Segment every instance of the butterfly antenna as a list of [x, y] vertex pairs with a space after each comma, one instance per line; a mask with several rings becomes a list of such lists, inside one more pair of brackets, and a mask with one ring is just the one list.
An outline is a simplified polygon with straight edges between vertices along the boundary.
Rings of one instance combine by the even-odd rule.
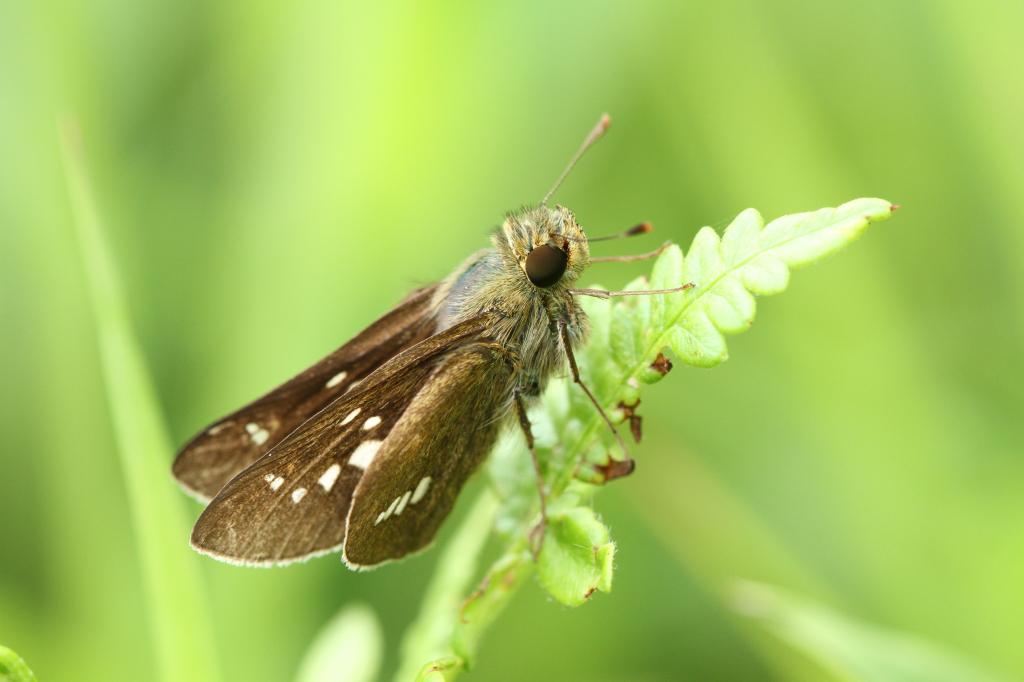
[[653, 228], [649, 222], [643, 222], [621, 232], [597, 237], [577, 237], [565, 235], [563, 237], [569, 241], [593, 243], [631, 237], [639, 235], [647, 234], [653, 231]]
[[627, 230], [614, 234], [598, 237], [588, 238], [587, 241], [591, 243], [595, 242], [606, 241], [640, 235], [650, 233], [653, 229], [652, 225], [648, 222], [643, 222], [632, 227]]
[[583, 155], [596, 141], [600, 139], [610, 126], [611, 120], [609, 115], [606, 113], [601, 115], [600, 119], [595, 126], [586, 137], [580, 147], [570, 160], [558, 178], [553, 185], [545, 195], [541, 201], [542, 205], [546, 205], [550, 197], [554, 194]]

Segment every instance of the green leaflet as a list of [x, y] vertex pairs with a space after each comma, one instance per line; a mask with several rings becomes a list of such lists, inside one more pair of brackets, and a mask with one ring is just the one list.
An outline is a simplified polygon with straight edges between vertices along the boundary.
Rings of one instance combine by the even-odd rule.
[[[685, 281], [684, 259], [681, 249], [676, 245], [671, 243], [656, 261], [652, 269], [650, 289], [664, 289], [676, 287]], [[649, 299], [651, 308], [650, 322], [652, 329], [661, 329], [664, 325], [666, 320], [676, 316], [686, 300], [682, 295], [653, 297]]]
[[684, 363], [699, 367], [712, 367], [727, 359], [728, 353], [724, 338], [707, 311], [696, 309], [681, 320], [678, 326], [666, 332], [667, 344]]
[[576, 606], [585, 602], [597, 591], [610, 592], [615, 546], [610, 540], [609, 532], [590, 507], [583, 506], [571, 509], [561, 514], [549, 515], [549, 527], [543, 548], [538, 559], [538, 581], [556, 600], [566, 605]]

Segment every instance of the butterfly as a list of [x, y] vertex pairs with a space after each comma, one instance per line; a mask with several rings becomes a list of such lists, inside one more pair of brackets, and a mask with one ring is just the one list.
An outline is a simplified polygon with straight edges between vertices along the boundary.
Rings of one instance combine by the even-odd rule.
[[[572, 287], [591, 262], [639, 259], [656, 255], [590, 258], [588, 238], [569, 208], [546, 203], [582, 155], [606, 131], [610, 120], [605, 114], [591, 132], [540, 204], [507, 214], [488, 247], [473, 254], [441, 282], [417, 289], [345, 345], [262, 397], [208, 426], [183, 447], [173, 463], [173, 474], [185, 491], [208, 503], [192, 530], [191, 545], [200, 552], [226, 562], [260, 566], [284, 564], [340, 550], [344, 564], [354, 569], [367, 569], [425, 550], [452, 509], [460, 489], [489, 453], [504, 424], [519, 424], [534, 463], [544, 519], [544, 485], [526, 409], [540, 395], [549, 379], [566, 368], [617, 436], [616, 428], [579, 375], [574, 353], [586, 340], [589, 324], [576, 296], [609, 297], [679, 292], [689, 287], [644, 292], [579, 289]], [[650, 225], [642, 224], [614, 237], [646, 233]]]

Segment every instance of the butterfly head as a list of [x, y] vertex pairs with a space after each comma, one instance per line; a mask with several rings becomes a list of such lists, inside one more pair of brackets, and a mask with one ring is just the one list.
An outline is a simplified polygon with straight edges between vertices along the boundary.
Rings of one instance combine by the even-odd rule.
[[577, 279], [590, 262], [589, 250], [586, 236], [570, 210], [564, 207], [540, 205], [511, 214], [507, 217], [495, 239], [495, 246], [510, 260], [514, 260], [530, 283], [540, 289], [550, 289], [568, 285]]

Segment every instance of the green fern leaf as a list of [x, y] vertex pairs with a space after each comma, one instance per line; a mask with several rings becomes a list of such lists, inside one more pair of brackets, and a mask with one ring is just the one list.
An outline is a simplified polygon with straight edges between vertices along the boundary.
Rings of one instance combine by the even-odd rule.
[[[754, 294], [767, 295], [783, 291], [788, 283], [790, 268], [810, 263], [835, 251], [857, 238], [870, 222], [885, 219], [892, 213], [892, 203], [879, 199], [859, 199], [838, 207], [781, 217], [765, 226], [761, 215], [752, 208], [742, 212], [726, 229], [721, 238], [708, 226], [698, 232], [685, 259], [684, 277], [695, 286], [660, 320], [667, 345], [686, 363], [702, 367], [714, 366], [728, 358], [724, 334], [743, 332], [752, 324], [756, 310]], [[679, 255], [670, 249], [660, 257], [655, 269], [677, 270]], [[652, 284], [652, 289], [666, 286], [663, 280]]]
[[[584, 310], [609, 328], [607, 347], [591, 342], [580, 354], [581, 369], [605, 408], [613, 411], [620, 403], [633, 404], [638, 399], [640, 382], [656, 381], [658, 373], [650, 369], [658, 354], [668, 348], [680, 362], [697, 367], [713, 367], [729, 358], [725, 336], [749, 329], [756, 315], [755, 295], [779, 294], [788, 284], [790, 269], [811, 263], [855, 240], [871, 222], [887, 219], [895, 207], [889, 201], [868, 198], [855, 200], [837, 207], [785, 216], [766, 224], [760, 214], [751, 208], [741, 212], [720, 237], [710, 226], [699, 230], [685, 255], [675, 244], [665, 248], [653, 266], [650, 281], [636, 280], [627, 289], [665, 289], [689, 283], [694, 286], [683, 293], [629, 298], [610, 305], [610, 322], [607, 301], [584, 301]], [[576, 395], [569, 413], [553, 421], [566, 446], [564, 460], [573, 464], [563, 468], [553, 485], [554, 494], [559, 494], [580, 471], [575, 465], [594, 449], [595, 439], [608, 440], [607, 434], [600, 436], [601, 421], [590, 405]], [[574, 422], [583, 426], [578, 438], [566, 439], [565, 434]]]
[[[677, 245], [667, 245], [654, 263], [649, 281], [643, 277], [627, 285], [626, 289], [666, 289], [693, 284], [686, 292], [626, 298], [615, 302], [587, 297], [579, 301], [591, 321], [591, 341], [576, 354], [581, 374], [614, 421], [624, 422], [639, 398], [641, 385], [662, 379], [670, 363], [658, 355], [667, 348], [683, 363], [710, 368], [728, 358], [725, 335], [741, 332], [750, 327], [756, 314], [755, 296], [779, 293], [787, 287], [791, 268], [807, 264], [834, 252], [857, 238], [869, 223], [886, 219], [895, 207], [882, 199], [859, 199], [834, 208], [786, 216], [766, 224], [753, 208], [740, 213], [720, 237], [710, 226], [699, 230], [685, 256]], [[429, 620], [440, 619], [437, 628], [450, 630], [446, 654], [421, 667], [422, 657], [410, 656], [407, 662], [421, 669], [419, 680], [452, 680], [469, 665], [481, 636], [534, 569], [543, 588], [562, 604], [579, 605], [598, 591], [610, 591], [616, 546], [590, 506], [591, 497], [606, 479], [613, 457], [619, 457], [603, 421], [580, 390], [563, 379], [552, 381], [531, 416], [548, 487], [548, 528], [538, 561], [531, 558], [526, 537], [539, 518], [535, 480], [518, 431], [507, 433], [491, 458], [490, 473], [502, 501], [495, 525], [507, 546], [482, 581], [460, 608], [438, 609]], [[478, 553], [459, 551], [459, 566], [446, 571], [460, 576]]]

